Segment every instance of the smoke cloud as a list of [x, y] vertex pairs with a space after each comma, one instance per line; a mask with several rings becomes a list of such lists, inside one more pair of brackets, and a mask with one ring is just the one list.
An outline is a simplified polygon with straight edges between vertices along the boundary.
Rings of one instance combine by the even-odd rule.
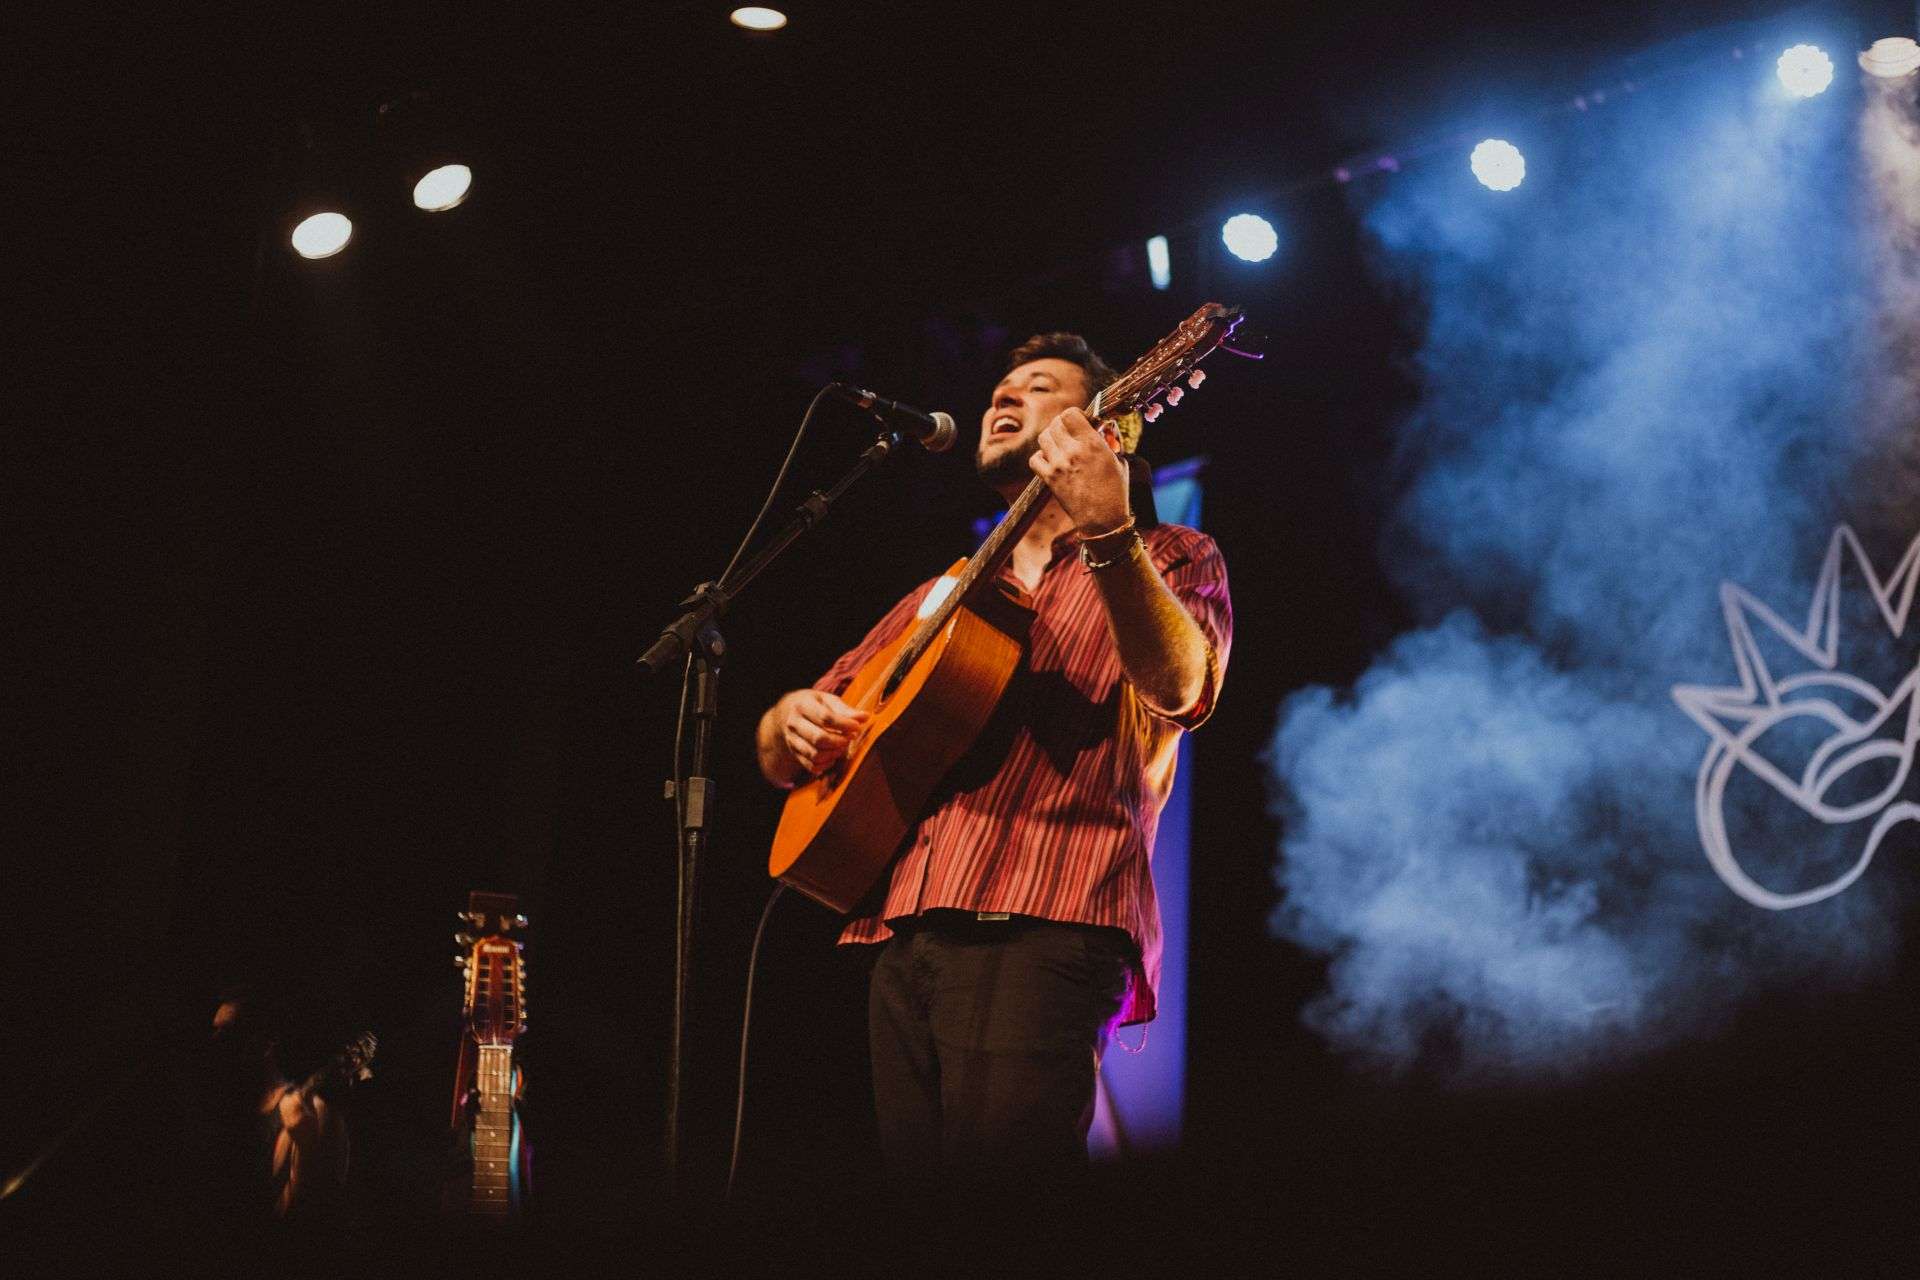
[[[1305, 1016], [1337, 1048], [1390, 1073], [1416, 1069], [1462, 1084], [1582, 1073], [1713, 1028], [1741, 1003], [1776, 983], [1859, 982], [1892, 952], [1897, 857], [1845, 893], [1795, 912], [1765, 912], [1734, 896], [1706, 864], [1695, 822], [1693, 785], [1708, 740], [1669, 697], [1675, 682], [1735, 682], [1718, 586], [1730, 578], [1789, 618], [1804, 617], [1833, 524], [1849, 519], [1887, 569], [1915, 532], [1914, 385], [1920, 134], [1899, 97], [1842, 79], [1822, 99], [1789, 101], [1745, 63], [1719, 64], [1526, 137], [1527, 184], [1504, 196], [1479, 189], [1461, 162], [1429, 161], [1379, 186], [1364, 214], [1380, 269], [1422, 307], [1421, 404], [1401, 426], [1396, 464], [1404, 498], [1381, 552], [1428, 625], [1397, 640], [1351, 689], [1307, 688], [1284, 704], [1270, 757], [1283, 824], [1275, 932], [1331, 958], [1327, 987]], [[1822, 825], [1756, 786], [1728, 804], [1760, 872], [1791, 886], [1851, 860], [1860, 833]], [[1881, 626], [1879, 649], [1901, 647]]]

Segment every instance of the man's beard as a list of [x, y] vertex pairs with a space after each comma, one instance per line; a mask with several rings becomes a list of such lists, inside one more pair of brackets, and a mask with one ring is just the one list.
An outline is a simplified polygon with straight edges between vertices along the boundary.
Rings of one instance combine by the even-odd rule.
[[1034, 477], [1029, 462], [1038, 449], [1038, 439], [1036, 434], [988, 460], [976, 455], [976, 474], [982, 482], [997, 492], [1013, 484], [1023, 485]]

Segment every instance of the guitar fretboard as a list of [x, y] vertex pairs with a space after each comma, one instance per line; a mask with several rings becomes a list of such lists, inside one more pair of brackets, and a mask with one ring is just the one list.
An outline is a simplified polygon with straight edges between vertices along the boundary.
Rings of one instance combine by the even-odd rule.
[[513, 1093], [512, 1045], [484, 1045], [479, 1047], [476, 1085], [479, 1093], [479, 1111], [474, 1120], [472, 1193], [469, 1207], [476, 1213], [505, 1215], [511, 1211], [510, 1191]]

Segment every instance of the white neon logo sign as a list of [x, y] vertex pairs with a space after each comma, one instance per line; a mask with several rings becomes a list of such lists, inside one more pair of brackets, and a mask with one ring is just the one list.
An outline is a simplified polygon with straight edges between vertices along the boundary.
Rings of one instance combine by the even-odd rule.
[[[1737, 583], [1722, 582], [1720, 596], [1740, 684], [1733, 686], [1675, 685], [1672, 698], [1711, 737], [1696, 782], [1696, 817], [1705, 853], [1712, 867], [1735, 893], [1757, 906], [1777, 911], [1804, 906], [1839, 894], [1863, 874], [1888, 832], [1902, 821], [1920, 818], [1920, 805], [1895, 799], [1907, 785], [1920, 735], [1915, 695], [1920, 669], [1911, 668], [1889, 694], [1838, 667], [1842, 570], [1849, 555], [1868, 587], [1893, 638], [1904, 635], [1920, 574], [1920, 535], [1884, 582], [1876, 573], [1855, 533], [1843, 524], [1833, 532], [1803, 630], [1795, 628]], [[1761, 885], [1745, 871], [1727, 833], [1724, 796], [1736, 768], [1744, 767], [1812, 817], [1827, 824], [1852, 823], [1879, 814], [1855, 862], [1831, 881], [1802, 891], [1781, 893]], [[1830, 730], [1795, 779], [1756, 749], [1756, 743], [1772, 729], [1796, 718], [1812, 718]], [[1837, 783], [1852, 771], [1878, 761], [1893, 761], [1892, 779], [1867, 799], [1841, 804], [1829, 801]], [[1768, 668], [1755, 637], [1755, 620], [1808, 660], [1812, 668], [1778, 679]], [[1843, 705], [1869, 708], [1867, 715], [1849, 714]]]

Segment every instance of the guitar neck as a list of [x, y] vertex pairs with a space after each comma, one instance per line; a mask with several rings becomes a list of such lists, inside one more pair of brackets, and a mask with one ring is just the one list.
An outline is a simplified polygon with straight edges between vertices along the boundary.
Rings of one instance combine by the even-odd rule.
[[470, 1207], [473, 1212], [485, 1214], [510, 1213], [513, 1111], [512, 1045], [484, 1045], [479, 1047], [476, 1077], [479, 1105], [473, 1124], [472, 1141], [473, 1168]]
[[1036, 476], [1010, 505], [1005, 517], [994, 529], [969, 561], [948, 597], [935, 614], [930, 616], [925, 629], [930, 633], [937, 632], [951, 611], [973, 595], [981, 581], [991, 581], [1010, 557], [1013, 549], [1039, 516], [1049, 495], [1045, 482]]

